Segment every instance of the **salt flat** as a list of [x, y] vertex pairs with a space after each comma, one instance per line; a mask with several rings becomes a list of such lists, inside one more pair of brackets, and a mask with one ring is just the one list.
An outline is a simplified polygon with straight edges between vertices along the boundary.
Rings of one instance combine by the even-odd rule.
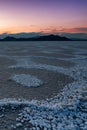
[[3, 130], [14, 130], [12, 129], [21, 130], [60, 130], [81, 130], [79, 129], [86, 130], [87, 128], [87, 113], [86, 109], [87, 103], [87, 50], [87, 42], [72, 42], [67, 42], [6, 42], [0, 43], [0, 129]]

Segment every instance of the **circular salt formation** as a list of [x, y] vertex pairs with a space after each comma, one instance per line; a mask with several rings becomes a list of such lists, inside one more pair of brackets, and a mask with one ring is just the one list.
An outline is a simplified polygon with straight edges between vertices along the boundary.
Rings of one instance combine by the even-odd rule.
[[44, 83], [39, 79], [34, 76], [30, 75], [22, 74], [18, 74], [20, 75], [14, 75], [11, 79], [16, 82], [24, 86], [31, 87], [38, 87]]

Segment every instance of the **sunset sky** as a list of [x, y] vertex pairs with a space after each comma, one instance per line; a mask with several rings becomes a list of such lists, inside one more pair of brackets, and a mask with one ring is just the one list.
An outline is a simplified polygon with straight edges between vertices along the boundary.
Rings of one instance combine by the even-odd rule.
[[28, 32], [35, 32], [54, 33], [87, 33], [87, 0], [0, 0], [0, 34], [5, 33], [11, 33]]

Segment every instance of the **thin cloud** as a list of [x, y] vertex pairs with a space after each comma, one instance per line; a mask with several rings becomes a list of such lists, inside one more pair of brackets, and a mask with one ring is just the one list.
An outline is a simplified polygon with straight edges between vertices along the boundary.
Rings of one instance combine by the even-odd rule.
[[87, 33], [87, 27], [79, 27], [75, 28], [62, 28], [60, 31], [59, 29], [60, 32], [71, 33]]
[[87, 33], [87, 27], [83, 27], [71, 28], [66, 28], [60, 27], [62, 28], [56, 27], [49, 27], [45, 29], [44, 28], [44, 32], [53, 33]]
[[79, 28], [75, 28], [79, 31], [82, 31], [87, 32], [87, 27], [83, 27]]

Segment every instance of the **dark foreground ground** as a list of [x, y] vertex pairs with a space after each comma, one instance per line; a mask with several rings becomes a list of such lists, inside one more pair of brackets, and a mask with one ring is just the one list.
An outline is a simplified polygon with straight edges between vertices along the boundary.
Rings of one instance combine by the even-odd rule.
[[[15, 110], [8, 106], [4, 107], [2, 107], [3, 101], [1, 100], [6, 99], [13, 99], [17, 100], [20, 99], [20, 100], [24, 99], [30, 101], [34, 99], [38, 100], [40, 101], [45, 100], [52, 98], [52, 99], [56, 96], [63, 90], [65, 86], [74, 82], [78, 82], [84, 79], [86, 82], [87, 78], [87, 75], [83, 76], [84, 75], [82, 71], [84, 67], [87, 60], [87, 43], [85, 42], [76, 42], [69, 41], [65, 42], [4, 42], [0, 42], [0, 130], [14, 130], [12, 129], [21, 130], [28, 130], [31, 126], [31, 130], [33, 130], [33, 126], [32, 123], [29, 123], [25, 121], [21, 127], [19, 123], [18, 125], [20, 126], [13, 127], [14, 124], [17, 123], [16, 119], [23, 108], [23, 106], [18, 106]], [[45, 127], [41, 129], [39, 125], [38, 129], [35, 126], [35, 130], [45, 130]], [[37, 80], [33, 80], [32, 75], [33, 76], [38, 79]], [[25, 77], [31, 76], [31, 80]], [[18, 78], [13, 78], [14, 76], [19, 78], [17, 79]], [[38, 82], [39, 79], [42, 83]], [[54, 130], [52, 127], [51, 130]], [[55, 130], [56, 130], [57, 126], [56, 128], [55, 126]], [[33, 82], [33, 84], [30, 83]]]

